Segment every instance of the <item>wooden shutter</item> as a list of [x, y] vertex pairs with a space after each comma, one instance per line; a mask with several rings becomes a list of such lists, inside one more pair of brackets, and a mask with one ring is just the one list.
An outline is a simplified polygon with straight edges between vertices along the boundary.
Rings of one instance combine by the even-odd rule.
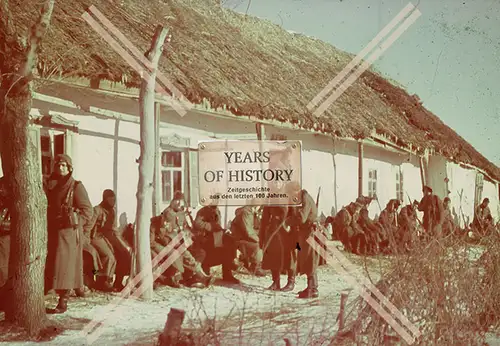
[[189, 150], [189, 188], [190, 196], [189, 200], [190, 206], [194, 208], [198, 206], [199, 200], [199, 193], [198, 160], [198, 152], [195, 150]]

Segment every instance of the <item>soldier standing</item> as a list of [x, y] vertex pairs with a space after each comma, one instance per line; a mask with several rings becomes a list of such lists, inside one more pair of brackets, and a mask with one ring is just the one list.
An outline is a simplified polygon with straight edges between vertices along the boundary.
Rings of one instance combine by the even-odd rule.
[[59, 296], [59, 301], [55, 309], [49, 309], [48, 313], [64, 313], [67, 309], [67, 304], [69, 293], [72, 289], [80, 289], [84, 286], [83, 277], [83, 226], [92, 219], [92, 207], [86, 190], [82, 183], [73, 179], [72, 174], [73, 170], [71, 157], [65, 155], [57, 155], [55, 162], [55, 169], [47, 184], [48, 214], [48, 248], [45, 271], [46, 281], [46, 292], [54, 288]]
[[441, 237], [444, 212], [443, 211], [443, 204], [440, 200], [439, 197], [433, 194], [433, 190], [429, 186], [424, 186], [423, 191], [424, 195], [418, 206], [418, 210], [424, 213], [423, 220], [423, 226], [426, 232], [427, 236]]
[[297, 241], [299, 249], [298, 254], [297, 269], [297, 273], [307, 275], [307, 288], [299, 293], [298, 298], [314, 298], [318, 297], [318, 279], [316, 271], [319, 264], [319, 255], [309, 244], [307, 240], [312, 233], [316, 230], [318, 213], [314, 200], [304, 188], [301, 192], [302, 198], [302, 205], [299, 207], [291, 207], [291, 226], [297, 233]]
[[[263, 253], [262, 269], [267, 270], [271, 270], [272, 276], [272, 285], [267, 289], [275, 291], [291, 291], [295, 288], [296, 265], [296, 243], [292, 233], [290, 232], [290, 228], [287, 224], [287, 220], [289, 215], [289, 208], [286, 206], [264, 206], [260, 225], [259, 238], [259, 243]], [[287, 285], [281, 289], [281, 281], [280, 274], [285, 271], [288, 276]]]

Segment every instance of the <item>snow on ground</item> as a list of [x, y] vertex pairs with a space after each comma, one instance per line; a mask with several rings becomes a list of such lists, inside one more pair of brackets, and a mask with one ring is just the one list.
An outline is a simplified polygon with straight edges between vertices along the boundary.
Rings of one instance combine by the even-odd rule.
[[[52, 345], [88, 345], [91, 340], [93, 345], [152, 345], [163, 328], [170, 309], [175, 308], [186, 311], [183, 329], [206, 329], [209, 325], [213, 325], [220, 345], [284, 345], [283, 337], [289, 338], [294, 345], [303, 345], [312, 339], [319, 340], [333, 335], [337, 329], [336, 320], [340, 305], [340, 295], [342, 291], [352, 289], [345, 279], [327, 264], [318, 270], [320, 298], [309, 300], [296, 299], [296, 293], [306, 287], [306, 277], [302, 276], [298, 278], [294, 292], [272, 292], [265, 289], [271, 282], [270, 275], [263, 278], [254, 277], [244, 273], [237, 274], [244, 284], [240, 287], [236, 286], [222, 286], [216, 281], [215, 285], [207, 289], [174, 289], [167, 287], [162, 287], [156, 290], [153, 300], [148, 302], [135, 299], [123, 300], [118, 307], [110, 311], [105, 309], [119, 296], [94, 292], [84, 299], [73, 297], [70, 301], [67, 313], [51, 317], [67, 329], [55, 339], [45, 343]], [[386, 267], [388, 258], [364, 258], [344, 253], [360, 272], [367, 269], [373, 282], [378, 280], [382, 269]], [[95, 339], [87, 339], [81, 332], [93, 320], [101, 321], [100, 328], [93, 330]], [[32, 345], [36, 342], [14, 342], [0, 331], [0, 343], [6, 340], [9, 345]], [[47, 299], [47, 305], [53, 307], [58, 299], [54, 296]], [[357, 297], [354, 291], [349, 294], [349, 302]], [[220, 278], [220, 267], [216, 270], [216, 275]], [[286, 276], [282, 276], [282, 284], [286, 283]]]
[[[320, 298], [315, 299], [296, 299], [296, 293], [306, 287], [306, 276], [297, 277], [296, 287], [293, 292], [272, 292], [265, 289], [271, 282], [270, 276], [261, 278], [242, 273], [237, 274], [244, 284], [240, 287], [236, 286], [222, 286], [216, 281], [214, 286], [207, 289], [174, 289], [167, 287], [162, 287], [156, 290], [152, 301], [146, 302], [135, 299], [123, 300], [119, 307], [106, 311], [107, 303], [112, 303], [118, 296], [94, 292], [85, 298], [71, 298], [68, 311], [64, 314], [51, 317], [68, 329], [47, 344], [54, 345], [87, 345], [88, 343], [82, 331], [92, 319], [104, 320], [101, 328], [93, 331], [100, 336], [92, 344], [97, 345], [144, 345], [153, 344], [164, 325], [171, 307], [187, 311], [183, 328], [200, 328], [205, 327], [215, 318], [215, 329], [221, 345], [284, 345], [283, 337], [287, 337], [296, 345], [303, 344], [308, 339], [325, 337], [333, 335], [337, 329], [336, 322], [340, 304], [340, 293], [344, 290], [352, 288], [334, 269], [328, 266], [321, 266], [318, 273], [319, 279]], [[364, 260], [353, 255], [345, 254], [359, 267]], [[49, 297], [47, 304], [51, 307], [57, 303], [57, 297]], [[30, 345], [36, 342], [9, 342], [10, 345]], [[379, 279], [375, 269], [371, 274], [373, 280]], [[378, 267], [372, 264], [378, 261], [374, 259], [367, 259], [372, 263], [369, 267]], [[286, 276], [282, 276], [282, 284], [286, 283]], [[352, 292], [349, 299], [356, 298]], [[220, 267], [216, 273], [220, 278]], [[6, 339], [0, 335], [0, 342]]]

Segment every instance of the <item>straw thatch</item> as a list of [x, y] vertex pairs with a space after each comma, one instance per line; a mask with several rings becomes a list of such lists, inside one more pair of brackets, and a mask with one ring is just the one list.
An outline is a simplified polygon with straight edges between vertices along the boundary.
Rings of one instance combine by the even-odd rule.
[[[198, 103], [208, 99], [212, 108], [225, 107], [236, 115], [248, 115], [291, 123], [344, 137], [365, 138], [375, 133], [383, 135], [400, 145], [420, 149], [429, 148], [457, 162], [469, 163], [485, 170], [493, 177], [500, 180], [500, 169], [487, 160], [468, 143], [420, 105], [419, 101], [372, 72], [367, 72], [330, 107], [324, 117], [316, 118], [305, 108], [310, 100], [327, 85], [330, 80], [348, 64], [352, 56], [318, 40], [288, 32], [270, 22], [238, 14], [215, 5], [216, 1], [200, 0], [178, 0], [106, 1], [75, 0], [56, 2], [51, 28], [43, 46], [39, 68], [41, 75], [81, 76], [122, 82], [129, 86], [139, 86], [139, 75], [80, 17], [87, 7], [93, 4], [143, 52], [148, 48], [156, 24], [164, 24], [169, 28], [173, 38], [160, 63], [161, 70], [191, 102]], [[11, 7], [20, 30], [26, 30], [25, 24], [32, 23], [37, 11], [29, 0], [11, 0]]]

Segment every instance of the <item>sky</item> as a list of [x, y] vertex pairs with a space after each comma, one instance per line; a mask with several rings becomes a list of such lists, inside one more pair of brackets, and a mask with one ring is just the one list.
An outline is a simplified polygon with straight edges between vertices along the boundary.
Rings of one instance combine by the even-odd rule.
[[[399, 83], [411, 94], [417, 94], [425, 106], [470, 143], [489, 160], [500, 167], [500, 1], [496, 0], [416, 0], [411, 3], [419, 9], [422, 14], [374, 64], [376, 70]], [[358, 54], [409, 2], [405, 0], [223, 0], [225, 7], [245, 13], [249, 4], [248, 14], [272, 21], [285, 29], [315, 37], [353, 54]]]

